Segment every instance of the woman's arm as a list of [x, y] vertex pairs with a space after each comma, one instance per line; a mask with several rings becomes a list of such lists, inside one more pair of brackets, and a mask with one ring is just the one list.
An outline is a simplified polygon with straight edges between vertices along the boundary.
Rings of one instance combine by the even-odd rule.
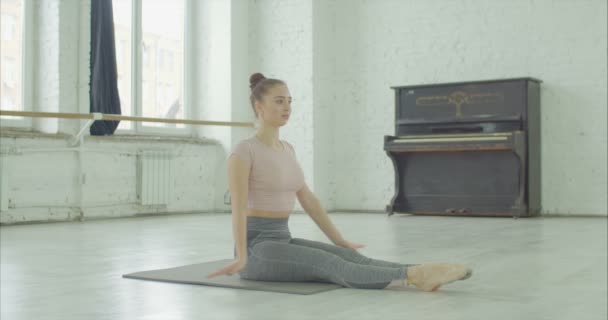
[[233, 232], [233, 236], [236, 248], [236, 258], [234, 262], [208, 275], [209, 278], [225, 274], [230, 275], [237, 273], [244, 268], [247, 262], [247, 232], [246, 228], [247, 220], [248, 179], [250, 170], [249, 164], [241, 159], [237, 156], [231, 156], [228, 161], [229, 188], [231, 195], [231, 200]]
[[248, 181], [250, 168], [248, 164], [237, 156], [230, 156], [228, 163], [229, 187], [231, 195], [232, 223], [233, 223], [233, 236], [236, 247], [237, 260], [247, 261], [246, 235], [247, 213], [248, 185]]
[[296, 194], [299, 202], [304, 210], [310, 215], [313, 220], [332, 242], [337, 245], [342, 245], [345, 241], [341, 234], [333, 224], [320, 202], [318, 198], [309, 188], [306, 184]]

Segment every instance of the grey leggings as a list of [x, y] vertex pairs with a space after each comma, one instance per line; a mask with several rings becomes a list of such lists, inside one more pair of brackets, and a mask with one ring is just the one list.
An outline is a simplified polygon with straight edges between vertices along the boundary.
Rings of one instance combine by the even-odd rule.
[[247, 245], [248, 259], [247, 264], [239, 274], [242, 279], [265, 281], [280, 281], [303, 282], [309, 281], [333, 283], [352, 288], [373, 289], [382, 289], [386, 287], [394, 280], [405, 280], [407, 275], [407, 268], [413, 264], [403, 264], [373, 259], [363, 256], [355, 250], [320, 242], [296, 238], [292, 238], [288, 226], [288, 218], [263, 218], [249, 216], [247, 220]]

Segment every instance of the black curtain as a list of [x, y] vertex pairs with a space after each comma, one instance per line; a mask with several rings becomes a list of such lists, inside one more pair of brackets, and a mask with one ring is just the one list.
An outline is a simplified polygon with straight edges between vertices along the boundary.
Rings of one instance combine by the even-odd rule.
[[[117, 84], [117, 72], [113, 15], [112, 0], [91, 0], [91, 39], [90, 62], [90, 113], [96, 112], [108, 114], [121, 114], [121, 110]], [[112, 135], [118, 126], [120, 121], [96, 120], [90, 128], [90, 135]]]

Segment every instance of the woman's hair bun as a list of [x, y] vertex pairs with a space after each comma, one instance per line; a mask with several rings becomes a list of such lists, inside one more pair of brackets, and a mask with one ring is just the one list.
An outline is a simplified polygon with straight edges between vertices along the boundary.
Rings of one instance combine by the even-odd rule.
[[253, 89], [258, 83], [267, 78], [261, 73], [255, 73], [251, 75], [249, 80], [250, 84], [250, 89], [253, 90]]

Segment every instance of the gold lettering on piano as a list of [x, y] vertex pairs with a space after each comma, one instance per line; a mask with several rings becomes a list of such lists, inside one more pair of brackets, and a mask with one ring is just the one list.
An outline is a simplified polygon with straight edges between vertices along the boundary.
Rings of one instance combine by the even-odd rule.
[[416, 100], [416, 106], [434, 106], [454, 104], [456, 107], [456, 116], [461, 117], [462, 115], [462, 105], [467, 105], [493, 103], [498, 103], [504, 101], [504, 95], [501, 93], [468, 93], [464, 91], [455, 91], [447, 95], [418, 97]]

